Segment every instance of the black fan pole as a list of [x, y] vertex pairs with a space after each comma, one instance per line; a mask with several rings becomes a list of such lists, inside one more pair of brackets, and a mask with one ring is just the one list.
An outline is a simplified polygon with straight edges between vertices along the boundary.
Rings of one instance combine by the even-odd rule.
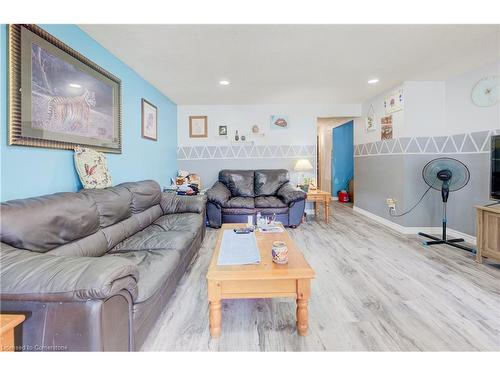
[[447, 180], [444, 180], [442, 187], [441, 192], [443, 204], [442, 229], [442, 239], [422, 232], [417, 233], [420, 235], [427, 238], [429, 238], [433, 241], [424, 241], [423, 244], [426, 245], [430, 245], [445, 244], [471, 252], [475, 253], [474, 249], [458, 244], [460, 242], [464, 242], [464, 239], [460, 238], [454, 239], [447, 239], [447, 203], [449, 195], [449, 185]]

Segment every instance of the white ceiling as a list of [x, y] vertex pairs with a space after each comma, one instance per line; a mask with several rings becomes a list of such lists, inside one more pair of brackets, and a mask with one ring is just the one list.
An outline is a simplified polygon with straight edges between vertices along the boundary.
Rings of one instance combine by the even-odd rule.
[[[393, 87], [406, 80], [428, 80], [443, 79], [500, 59], [500, 25], [81, 25], [81, 28], [175, 102], [179, 104], [306, 104], [358, 103]], [[377, 76], [381, 81], [375, 85], [368, 85], [366, 80]], [[231, 86], [218, 86], [218, 80], [230, 80]]]

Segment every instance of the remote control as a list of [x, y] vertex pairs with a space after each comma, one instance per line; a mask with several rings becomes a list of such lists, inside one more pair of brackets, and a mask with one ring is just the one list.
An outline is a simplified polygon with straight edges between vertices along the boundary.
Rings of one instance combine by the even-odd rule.
[[236, 228], [232, 230], [237, 234], [248, 234], [254, 231], [252, 230], [254, 229], [248, 228]]

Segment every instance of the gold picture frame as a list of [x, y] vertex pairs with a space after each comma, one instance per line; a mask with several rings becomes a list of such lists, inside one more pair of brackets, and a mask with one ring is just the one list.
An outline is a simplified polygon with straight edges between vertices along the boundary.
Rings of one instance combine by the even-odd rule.
[[192, 138], [204, 138], [208, 137], [208, 117], [206, 116], [189, 116], [189, 137]]
[[[8, 145], [14, 145], [71, 150], [78, 146], [87, 146], [102, 152], [121, 153], [122, 147], [122, 131], [121, 80], [67, 45], [37, 25], [29, 24], [11, 24], [8, 28], [8, 71], [9, 93], [8, 118]], [[108, 94], [106, 98], [108, 102], [107, 110], [111, 113], [111, 120], [106, 119], [108, 128], [96, 128], [94, 134], [89, 130], [74, 131], [72, 127], [64, 130], [33, 126], [33, 97], [39, 94], [33, 90], [38, 87], [33, 83], [32, 50], [35, 45], [38, 49], [58, 63], [73, 68], [75, 73], [94, 81], [106, 88]], [[90, 116], [103, 116], [92, 111], [96, 104], [96, 97], [94, 92], [90, 95], [86, 88], [75, 84], [82, 91], [86, 92], [77, 98], [85, 96], [87, 108], [83, 107], [84, 115], [81, 111], [76, 114], [67, 115], [69, 108], [74, 102], [67, 104], [74, 97], [50, 95], [46, 95], [44, 104], [48, 103], [48, 117], [52, 114], [50, 110], [57, 106], [64, 117], [59, 123], [69, 123], [79, 125], [88, 129], [90, 122]], [[37, 124], [45, 124], [45, 120], [40, 120]]]

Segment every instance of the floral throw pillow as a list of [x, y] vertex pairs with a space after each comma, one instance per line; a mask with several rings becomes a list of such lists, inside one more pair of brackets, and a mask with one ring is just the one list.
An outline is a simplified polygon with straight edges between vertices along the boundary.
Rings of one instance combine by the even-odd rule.
[[74, 150], [74, 156], [75, 166], [81, 181], [84, 189], [101, 189], [112, 186], [112, 181], [111, 176], [107, 168], [106, 158], [103, 153], [94, 150], [89, 148], [77, 147]]

